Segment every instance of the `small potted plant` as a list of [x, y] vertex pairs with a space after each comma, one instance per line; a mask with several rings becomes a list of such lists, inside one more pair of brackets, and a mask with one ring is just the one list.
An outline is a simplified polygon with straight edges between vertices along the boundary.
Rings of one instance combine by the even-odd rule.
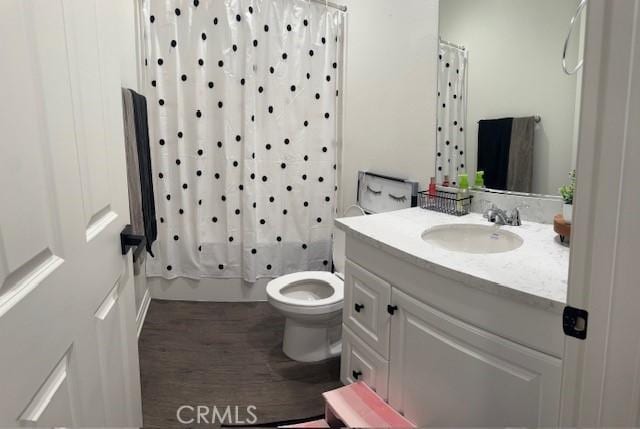
[[569, 174], [570, 182], [566, 184], [559, 188], [559, 191], [564, 203], [563, 206], [563, 216], [566, 223], [571, 224], [572, 222], [572, 214], [573, 212], [572, 207], [573, 201], [576, 185], [576, 170], [571, 170]]

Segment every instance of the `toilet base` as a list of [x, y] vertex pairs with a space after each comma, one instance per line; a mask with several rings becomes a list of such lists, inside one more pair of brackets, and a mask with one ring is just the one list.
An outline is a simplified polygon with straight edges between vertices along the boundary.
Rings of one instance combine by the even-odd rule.
[[290, 358], [296, 361], [303, 362], [316, 362], [325, 360], [340, 355], [341, 351], [341, 321], [339, 317], [331, 323], [323, 324], [310, 324], [287, 318], [285, 324], [283, 344], [283, 352]]

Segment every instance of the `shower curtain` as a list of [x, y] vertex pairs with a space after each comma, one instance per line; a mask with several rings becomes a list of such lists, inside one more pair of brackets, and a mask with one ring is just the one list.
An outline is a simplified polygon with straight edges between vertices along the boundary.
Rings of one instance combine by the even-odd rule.
[[466, 142], [465, 138], [466, 118], [466, 91], [467, 51], [441, 42], [439, 48], [438, 65], [439, 63], [438, 92], [437, 96], [438, 102], [436, 143], [436, 179], [439, 184], [443, 182], [445, 176], [448, 176], [450, 183], [456, 186], [459, 174], [466, 172]]
[[242, 278], [248, 281], [306, 270], [331, 270], [331, 238], [336, 196], [337, 130], [342, 63], [343, 13], [325, 6], [302, 0], [145, 0], [143, 8], [144, 13], [151, 144], [158, 217], [158, 240], [154, 248], [155, 257], [147, 261], [148, 276], [202, 278]]

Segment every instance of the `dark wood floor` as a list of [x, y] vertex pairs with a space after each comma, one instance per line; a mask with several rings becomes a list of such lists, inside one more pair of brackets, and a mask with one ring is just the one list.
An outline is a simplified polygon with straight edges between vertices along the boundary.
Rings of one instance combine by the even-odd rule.
[[290, 360], [281, 352], [284, 318], [267, 303], [211, 303], [164, 301], [152, 300], [139, 341], [144, 427], [180, 427], [175, 411], [182, 405], [218, 407], [255, 405], [258, 422], [263, 423], [320, 415], [324, 411], [321, 393], [339, 386], [339, 360], [335, 359], [315, 364], [303, 364]]

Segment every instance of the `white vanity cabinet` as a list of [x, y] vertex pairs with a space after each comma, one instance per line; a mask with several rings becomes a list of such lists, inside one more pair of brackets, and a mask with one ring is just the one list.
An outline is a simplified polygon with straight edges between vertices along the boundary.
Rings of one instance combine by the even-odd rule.
[[450, 278], [437, 275], [358, 238], [348, 235], [346, 248], [347, 258], [343, 320], [343, 343], [341, 379], [346, 384], [362, 379], [395, 408], [418, 426], [556, 426], [558, 422], [563, 339], [561, 331], [561, 317], [558, 312], [481, 290]]

